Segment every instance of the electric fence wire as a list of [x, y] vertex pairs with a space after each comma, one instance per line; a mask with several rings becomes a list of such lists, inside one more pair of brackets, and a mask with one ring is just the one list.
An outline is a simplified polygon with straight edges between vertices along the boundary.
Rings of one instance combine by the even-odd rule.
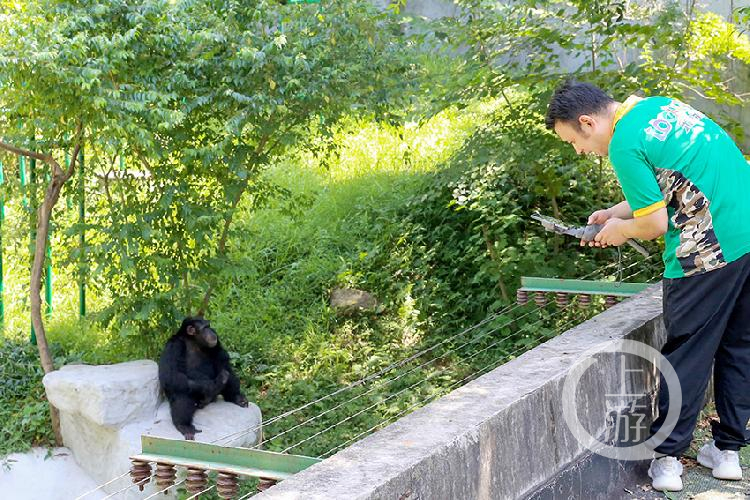
[[[390, 400], [405, 392], [409, 391], [415, 387], [424, 383], [443, 372], [440, 368], [429, 375], [406, 387], [390, 395], [384, 399], [380, 400], [365, 408], [351, 415], [300, 441], [282, 450], [281, 453], [286, 453], [291, 449], [296, 448], [305, 443], [331, 430], [373, 408]], [[496, 344], [518, 334], [521, 330], [514, 332], [504, 337], [497, 342], [493, 343], [492, 345]], [[540, 309], [533, 309], [519, 319], [537, 312]], [[552, 303], [549, 303], [541, 309], [548, 307]], [[477, 352], [482, 352], [487, 348]], [[494, 331], [492, 329], [488, 334]], [[472, 356], [470, 356], [464, 359], [468, 359]], [[426, 363], [432, 362], [432, 359]]]
[[[263, 441], [263, 444], [267, 444], [299, 428], [304, 426], [317, 419], [327, 414], [351, 403], [373, 392], [380, 387], [390, 384], [423, 367], [440, 359], [445, 357], [449, 353], [457, 351], [470, 344], [472, 344], [485, 337], [533, 313], [533, 309], [531, 312], [506, 323], [475, 337], [468, 341], [426, 361], [392, 378], [378, 379], [380, 386], [373, 385], [370, 389], [357, 395], [310, 418]], [[622, 271], [628, 268], [620, 268], [618, 274], [622, 277]], [[511, 337], [517, 333], [511, 333], [501, 341]]]
[[[477, 371], [460, 380], [454, 382], [441, 391], [431, 395], [402, 410], [398, 413], [389, 417], [366, 430], [361, 432], [355, 436], [319, 455], [318, 458], [327, 458], [335, 451], [348, 445], [356, 441], [361, 437], [366, 435], [377, 429], [386, 425], [392, 423], [402, 416], [408, 413], [414, 409], [420, 407], [433, 400], [443, 396], [452, 390], [454, 387], [462, 385], [468, 381], [474, 376], [480, 375], [489, 368], [493, 368], [498, 366], [517, 353], [523, 350], [528, 350], [528, 346], [523, 346], [503, 357], [499, 362], [496, 360]], [[246, 500], [258, 492], [252, 491], [247, 494], [237, 500]], [[566, 322], [565, 327], [575, 322], [575, 318]], [[542, 307], [546, 308], [549, 304]]]
[[347, 391], [366, 384], [371, 381], [379, 378], [386, 373], [394, 369], [404, 365], [454, 338], [480, 327], [504, 313], [513, 306], [510, 305], [502, 310], [489, 316], [480, 322], [453, 336], [448, 338], [433, 346], [389, 365], [376, 372], [336, 390], [317, 399], [306, 403], [303, 405], [278, 415], [262, 423], [216, 439], [211, 444], [226, 440], [235, 439], [249, 433], [259, 429], [262, 425], [269, 425], [277, 421], [288, 417], [311, 406], [336, 396]]
[[[382, 421], [342, 443], [321, 454], [318, 458], [324, 458], [330, 456], [336, 451], [356, 441], [361, 437], [387, 424], [392, 423], [413, 410], [449, 393], [455, 388], [463, 385], [474, 377], [478, 376], [507, 362], [509, 358], [524, 350], [528, 350], [528, 346], [523, 346], [508, 354], [499, 360], [495, 361], [459, 380], [452, 383], [441, 391], [432, 394]], [[567, 322], [565, 327], [575, 322], [575, 318]]]
[[82, 494], [73, 500], [80, 500], [85, 497], [118, 480], [130, 474], [130, 471], [126, 471], [125, 473], [110, 480]]
[[[380, 379], [384, 374], [401, 367], [435, 349], [484, 325], [502, 315], [509, 313], [523, 306], [516, 304], [509, 305], [474, 325], [408, 357], [393, 363], [377, 372], [352, 383], [332, 393], [325, 395], [320, 398], [249, 428], [218, 438], [210, 443], [214, 444], [223, 441], [225, 446], [230, 441], [241, 437], [257, 430], [264, 425], [267, 426], [281, 419], [292, 415], [312, 405], [335, 396], [343, 392], [362, 386], [371, 381]], [[301, 423], [251, 447], [256, 448], [275, 439], [281, 435], [292, 431], [332, 411], [352, 402], [373, 391], [376, 387], [371, 387], [369, 390], [319, 414]], [[622, 272], [621, 259], [616, 262], [612, 262], [600, 267], [579, 279], [585, 279], [593, 275], [615, 266], [619, 267], [620, 277]], [[430, 361], [410, 370], [410, 372], [444, 356], [449, 353], [477, 340], [476, 338], [456, 348], [451, 349]], [[479, 336], [479, 338], [490, 334], [500, 328], [507, 326], [522, 318], [517, 318], [507, 324]], [[385, 383], [390, 383], [402, 377], [405, 373]], [[630, 267], [640, 262], [636, 261]]]
[[[505, 363], [520, 352], [529, 350], [533, 347], [524, 345], [518, 348], [499, 359], [491, 362], [460, 380], [454, 382], [448, 386], [395, 414], [320, 455], [319, 458], [325, 458], [337, 450], [344, 447], [376, 429], [394, 421], [416, 408], [444, 395], [457, 386], [463, 385], [468, 381], [481, 375]], [[426, 378], [390, 396], [384, 400], [354, 414], [335, 424], [293, 445], [282, 451], [284, 453], [322, 434], [344, 422], [412, 388], [425, 382], [440, 372], [435, 372]], [[482, 349], [474, 352], [463, 361], [468, 360], [488, 350], [507, 339], [548, 320], [548, 318], [542, 318], [532, 323], [525, 325], [515, 333], [499, 339]], [[629, 279], [645, 270], [642, 269], [624, 278], [622, 272], [635, 266], [638, 261], [626, 267], [622, 267], [620, 258], [618, 260], [618, 277], [621, 281]], [[569, 319], [555, 328], [558, 334], [565, 331], [573, 324], [580, 323], [579, 318], [574, 318]], [[570, 303], [557, 310], [557, 316], [570, 307]], [[244, 500], [254, 495], [257, 492], [250, 492], [239, 499]], [[550, 306], [553, 302], [549, 302], [546, 305], [531, 311], [535, 312]], [[275, 436], [266, 442], [270, 441], [289, 431], [288, 430]], [[472, 342], [467, 342], [452, 350], [456, 350]], [[419, 367], [421, 367], [437, 358], [432, 359]], [[408, 373], [415, 369], [410, 369]]]
[[[454, 387], [462, 385], [473, 377], [477, 377], [509, 361], [511, 357], [523, 350], [529, 350], [529, 346], [523, 346], [497, 360], [493, 361], [461, 380], [452, 383], [441, 391], [431, 395], [424, 399], [410, 406], [370, 428], [361, 432], [355, 436], [321, 454], [318, 458], [324, 458], [329, 456], [334, 452], [352, 443], [376, 429], [394, 421], [413, 410], [414, 408], [419, 407], [451, 391]], [[561, 326], [556, 327], [558, 334], [567, 330], [570, 325], [578, 322], [578, 318], [572, 318], [567, 321]], [[643, 268], [625, 278], [625, 280], [629, 279], [643, 272]], [[570, 304], [563, 306], [562, 310], [570, 307]], [[526, 326], [522, 329], [540, 322], [541, 320]], [[469, 359], [482, 351], [478, 351], [468, 358]], [[486, 350], [492, 347], [491, 345], [482, 350]], [[542, 307], [547, 307], [548, 304]]]
[[[343, 443], [318, 456], [318, 458], [326, 458], [331, 452], [343, 447], [374, 430], [386, 424], [391, 422], [415, 408], [422, 405], [431, 400], [444, 395], [457, 385], [461, 385], [466, 382], [469, 378], [486, 369], [486, 366], [479, 371], [471, 374], [461, 380], [455, 382], [438, 392], [412, 405], [405, 409], [357, 435]], [[425, 382], [434, 376], [438, 372], [416, 383], [361, 411], [336, 424], [336, 425], [356, 416], [377, 405], [385, 402], [401, 393]], [[283, 453], [298, 446], [331, 429], [332, 428], [328, 428], [282, 451]], [[526, 329], [539, 323], [545, 321], [545, 317], [530, 324], [526, 325], [520, 330], [512, 335], [516, 335]], [[504, 356], [503, 360], [508, 358], [523, 350], [528, 350], [529, 346], [524, 346]], [[481, 351], [477, 352], [468, 358], [472, 357], [492, 347], [511, 336], [506, 336]], [[547, 307], [552, 304], [549, 303], [542, 307], [533, 310], [530, 312], [536, 312]], [[255, 494], [255, 492], [251, 492], [238, 500], [243, 500]], [[576, 321], [576, 319], [571, 319], [565, 324], [569, 325]], [[493, 366], [497, 364], [496, 360], [488, 366]]]
[[[229, 439], [233, 439], [257, 430], [264, 425], [268, 425], [305, 409], [320, 402], [334, 397], [339, 394], [363, 385], [379, 378], [383, 375], [412, 361], [454, 339], [477, 329], [498, 317], [522, 306], [516, 304], [507, 306], [501, 310], [490, 315], [478, 323], [427, 348], [385, 367], [380, 370], [333, 392], [276, 416], [266, 421], [249, 428], [219, 438], [211, 442], [212, 443]], [[80, 500], [131, 473], [127, 471], [114, 478], [79, 496], [74, 500]], [[617, 262], [611, 262], [598, 268], [578, 279], [586, 279], [611, 267], [618, 266], [622, 272], [621, 262], [619, 258]], [[624, 269], [628, 269], [640, 263], [636, 261]], [[139, 483], [133, 484], [115, 493], [117, 494]], [[104, 498], [111, 498], [114, 494]], [[260, 447], [260, 443], [254, 447]], [[641, 260], [648, 260], [650, 257]]]
[[137, 482], [134, 482], [125, 487], [110, 494], [102, 498], [101, 500], [107, 500], [114, 497], [119, 494], [135, 486], [143, 485], [147, 484], [150, 480], [155, 474], [147, 478], [145, 478]]
[[[401, 378], [406, 375], [440, 359], [453, 352], [457, 351], [470, 344], [475, 343], [484, 338], [506, 327], [511, 325], [532, 314], [551, 305], [551, 302], [541, 308], [532, 309], [526, 313], [479, 335], [469, 340], [458, 346], [452, 348], [441, 354], [430, 359], [391, 379], [384, 379], [385, 381], [380, 387], [389, 384]], [[369, 390], [319, 414], [312, 417], [289, 429], [283, 431], [264, 441], [265, 445], [266, 444], [289, 432], [309, 423], [316, 419], [365, 395], [375, 390], [379, 386], [373, 386]], [[374, 406], [370, 406], [321, 431], [315, 435], [310, 437], [306, 441], [331, 429], [339, 424], [349, 420], [355, 417]], [[526, 325], [519, 331], [513, 332], [495, 341], [492, 346], [496, 345], [508, 339], [517, 335], [530, 325]], [[423, 382], [428, 379], [421, 379], [421, 381], [388, 397], [386, 401], [399, 394]], [[282, 451], [283, 453], [297, 446], [302, 443], [300, 443]], [[628, 269], [639, 263], [636, 262], [623, 269]], [[539, 323], [543, 319], [530, 324], [533, 326]], [[440, 372], [436, 372], [428, 378], [430, 378]], [[463, 358], [470, 359], [474, 355]], [[487, 349], [475, 353], [477, 354]]]
[[[371, 393], [379, 388], [392, 383], [417, 370], [435, 361], [444, 357], [448, 353], [455, 351], [480, 339], [514, 322], [509, 320], [508, 322], [495, 328], [464, 343], [459, 346], [449, 349], [446, 353], [436, 356], [392, 378], [378, 379], [379, 385], [373, 385], [366, 391], [320, 413], [298, 424], [275, 435], [271, 438], [264, 440], [262, 444], [267, 444], [294, 430], [308, 424], [313, 421], [364, 396]], [[533, 310], [520, 317], [522, 318], [533, 313]]]
[[209, 491], [215, 487], [217, 485], [212, 485], [207, 488], [187, 498], [186, 500], [192, 500]]
[[[185, 479], [182, 480], [177, 482], [155, 492], [144, 499], [142, 500], [148, 500], [157, 496], [162, 493], [166, 494], [167, 491], [172, 488], [180, 485], [186, 481]], [[154, 477], [154, 473], [150, 478]]]
[[[464, 330], [441, 341], [432, 346], [391, 364], [361, 379], [351, 383], [346, 386], [303, 405], [283, 413], [264, 422], [262, 425], [268, 425], [282, 419], [292, 415], [313, 405], [331, 398], [339, 394], [366, 384], [371, 381], [378, 379], [385, 374], [410, 362], [417, 358], [458, 337], [466, 334], [480, 327], [501, 315], [506, 313], [515, 308], [513, 305], [508, 305], [500, 311], [492, 314], [478, 323], [469, 327]], [[217, 442], [235, 438], [256, 430], [262, 426], [259, 424], [251, 428], [243, 430], [218, 438], [210, 443], [212, 444]]]

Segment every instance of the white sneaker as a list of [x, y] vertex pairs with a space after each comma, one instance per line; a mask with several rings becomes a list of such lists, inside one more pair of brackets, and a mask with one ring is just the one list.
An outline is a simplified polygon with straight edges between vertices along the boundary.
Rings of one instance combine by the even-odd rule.
[[731, 480], [742, 480], [742, 470], [739, 461], [739, 455], [737, 451], [725, 450], [719, 450], [716, 446], [714, 440], [709, 443], [704, 445], [699, 451], [697, 457], [697, 461], [702, 465], [708, 468], [712, 469], [713, 476], [718, 479]]
[[670, 456], [666, 456], [653, 459], [647, 474], [652, 478], [652, 486], [655, 490], [662, 491], [681, 491], [683, 488], [683, 483], [681, 477], [683, 471], [683, 467], [681, 463], [677, 458]]

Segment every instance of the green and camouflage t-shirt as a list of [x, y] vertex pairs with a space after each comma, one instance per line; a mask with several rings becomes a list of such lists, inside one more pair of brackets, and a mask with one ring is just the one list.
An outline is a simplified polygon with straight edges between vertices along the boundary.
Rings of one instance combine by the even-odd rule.
[[632, 95], [617, 109], [612, 140], [609, 147], [609, 156], [625, 196], [635, 217], [644, 216], [666, 206], [669, 217], [669, 227], [665, 236], [664, 277], [675, 278], [694, 275], [720, 268], [750, 252], [750, 166], [734, 142], [723, 129], [703, 114], [678, 100], [664, 97], [638, 98]]

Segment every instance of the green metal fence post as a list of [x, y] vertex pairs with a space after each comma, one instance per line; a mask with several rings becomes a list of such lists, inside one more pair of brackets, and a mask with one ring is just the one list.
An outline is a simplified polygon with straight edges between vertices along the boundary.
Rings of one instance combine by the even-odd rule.
[[[4, 296], [3, 263], [3, 229], [5, 213], [4, 206], [4, 194], [0, 194], [0, 329], [4, 329]], [[2, 161], [0, 161], [0, 188], [4, 183], [4, 174]]]
[[[28, 187], [26, 172], [26, 158], [23, 156], [19, 156], [19, 173], [21, 188]], [[32, 345], [36, 345], [36, 334], [32, 324], [30, 328], [30, 341]], [[28, 193], [26, 193], [23, 198], [23, 206], [28, 211], [30, 210]], [[30, 243], [29, 247], [32, 248], [33, 240], [33, 229], [29, 230]], [[33, 257], [33, 250], [31, 250], [32, 259]]]
[[[65, 153], [65, 154], [64, 160], [66, 169], [67, 171], [70, 166], [70, 155], [67, 153]], [[66, 205], [67, 209], [71, 209], [72, 207], [72, 197], [70, 196], [66, 196]]]
[[[49, 228], [46, 243], [46, 259], [47, 263], [45, 277], [45, 287], [46, 315], [47, 319], [51, 318], [53, 310], [52, 304], [53, 294], [53, 282], [52, 252], [51, 245], [52, 226], [51, 213], [50, 215]], [[46, 173], [45, 178], [48, 185], [50, 181], [50, 175]]]
[[85, 196], [84, 173], [84, 151], [82, 146], [79, 153], [79, 224], [81, 225], [80, 242], [79, 287], [79, 314], [82, 319], [86, 314], [86, 308], [85, 281], [86, 277], [85, 268], [85, 228], [84, 224], [85, 220]]

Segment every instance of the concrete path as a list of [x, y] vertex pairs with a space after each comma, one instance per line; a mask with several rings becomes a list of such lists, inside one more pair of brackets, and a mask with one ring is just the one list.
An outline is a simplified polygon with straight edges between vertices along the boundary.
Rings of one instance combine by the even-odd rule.
[[[94, 489], [97, 485], [76, 463], [70, 451], [66, 448], [47, 449], [43, 448], [36, 448], [29, 452], [21, 454], [12, 454], [0, 459], [0, 497], [7, 499], [20, 500], [72, 500], [84, 493]], [[86, 496], [86, 500], [100, 500], [107, 495], [99, 490]]]

